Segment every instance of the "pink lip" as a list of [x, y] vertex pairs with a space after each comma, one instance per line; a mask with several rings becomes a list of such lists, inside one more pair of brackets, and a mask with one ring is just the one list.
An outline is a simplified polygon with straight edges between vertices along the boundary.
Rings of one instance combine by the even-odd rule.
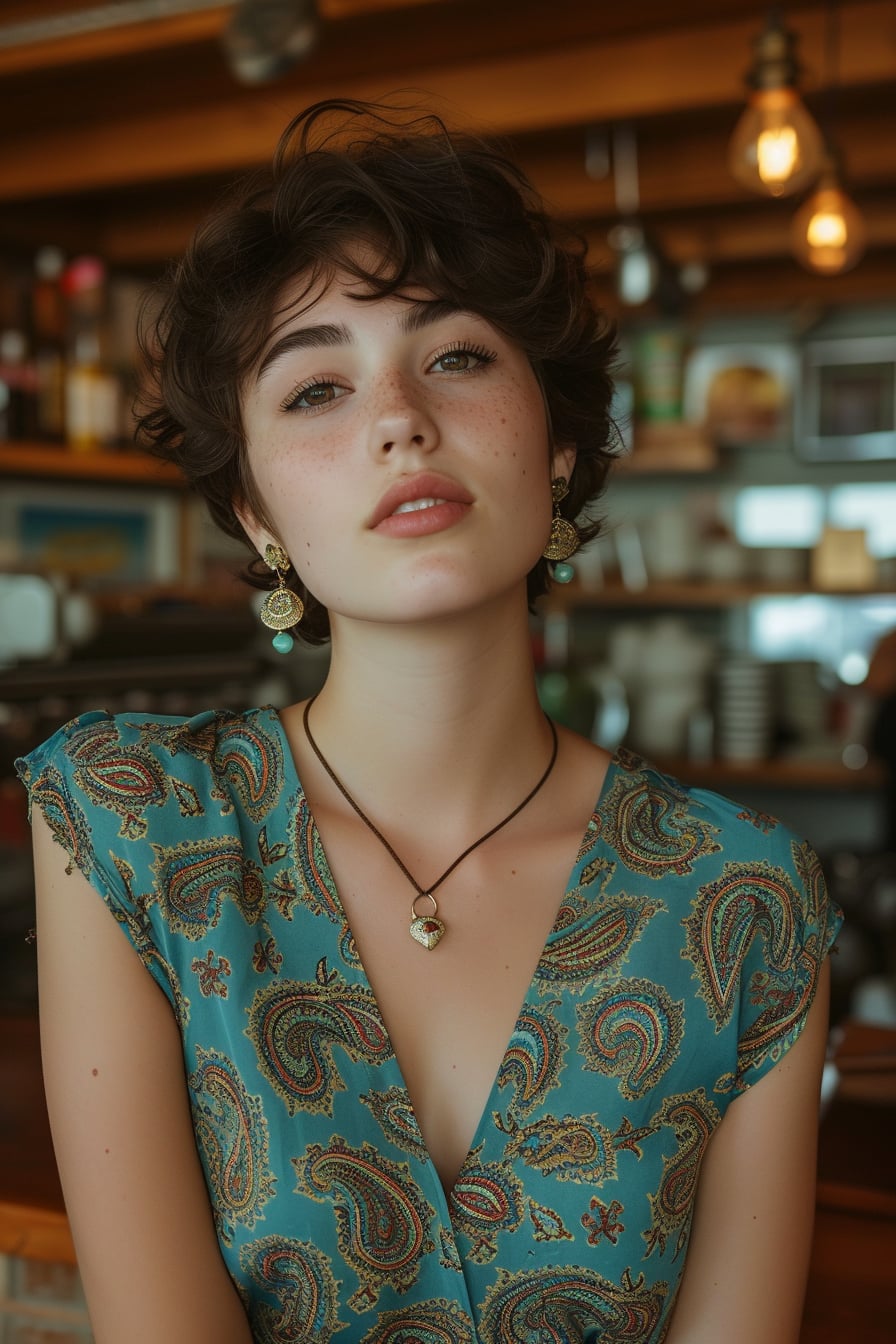
[[[438, 505], [430, 509], [393, 516], [396, 508], [405, 503], [424, 498], [442, 499], [452, 506], [468, 506], [474, 502], [470, 493], [453, 480], [437, 473], [425, 472], [400, 479], [388, 488], [378, 503], [369, 523], [370, 528], [377, 529], [386, 521], [392, 524], [412, 519], [420, 519], [445, 509], [447, 505]], [[451, 514], [457, 515], [459, 511], [454, 507]]]

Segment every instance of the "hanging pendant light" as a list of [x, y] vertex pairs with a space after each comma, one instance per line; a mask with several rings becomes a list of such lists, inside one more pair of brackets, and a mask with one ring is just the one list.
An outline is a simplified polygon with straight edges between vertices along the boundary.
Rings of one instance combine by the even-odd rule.
[[792, 246], [796, 259], [809, 270], [826, 275], [839, 274], [855, 266], [865, 252], [866, 228], [861, 213], [843, 189], [841, 164], [835, 146], [836, 103], [839, 84], [839, 11], [837, 0], [828, 0], [825, 45], [826, 124], [825, 147], [818, 181], [812, 193], [795, 215], [792, 222]]
[[818, 174], [823, 155], [823, 143], [820, 131], [798, 94], [796, 85], [799, 68], [796, 58], [796, 36], [784, 27], [776, 7], [769, 14], [766, 28], [754, 42], [755, 61], [747, 79], [751, 89], [747, 106], [733, 132], [729, 147], [729, 168], [736, 179], [754, 191], [777, 197], [792, 194], [809, 185]]
[[[617, 123], [612, 130], [612, 164], [615, 202], [620, 219], [608, 232], [608, 241], [616, 255], [616, 281], [618, 297], [626, 306], [641, 306], [654, 295], [660, 276], [660, 258], [655, 246], [649, 239], [640, 218], [640, 195], [636, 132], [632, 123]], [[594, 146], [590, 141], [586, 157], [586, 169], [592, 172]]]
[[797, 260], [808, 269], [823, 274], [838, 274], [852, 268], [860, 259], [865, 250], [866, 231], [862, 214], [843, 190], [833, 157], [829, 155], [818, 183], [812, 194], [796, 213], [792, 222], [792, 247]]
[[312, 53], [319, 39], [320, 23], [316, 0], [238, 0], [228, 26], [222, 36], [223, 46], [232, 72], [239, 81], [248, 85], [258, 85], [274, 81]]

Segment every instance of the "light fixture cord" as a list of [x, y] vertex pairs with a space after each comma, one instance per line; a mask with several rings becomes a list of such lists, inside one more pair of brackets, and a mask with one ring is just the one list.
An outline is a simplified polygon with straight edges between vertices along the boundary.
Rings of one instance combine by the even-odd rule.
[[840, 19], [838, 0], [828, 0], [825, 21], [824, 64], [825, 65], [824, 134], [828, 149], [832, 151], [835, 142], [834, 133], [837, 118], [839, 91]]

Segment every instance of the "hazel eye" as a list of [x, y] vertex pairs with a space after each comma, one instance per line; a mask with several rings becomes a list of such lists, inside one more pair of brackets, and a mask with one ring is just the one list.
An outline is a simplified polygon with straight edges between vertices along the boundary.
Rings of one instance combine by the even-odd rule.
[[281, 404], [284, 411], [311, 411], [321, 408], [334, 401], [340, 396], [344, 394], [345, 389], [338, 387], [335, 383], [328, 381], [317, 381], [296, 388], [285, 401]]
[[444, 370], [449, 371], [465, 370], [473, 366], [475, 357], [470, 352], [462, 351], [455, 351], [440, 357], [436, 363], [441, 365]]
[[436, 355], [429, 369], [449, 373], [467, 373], [495, 361], [496, 354], [481, 347], [462, 345], [457, 345]]

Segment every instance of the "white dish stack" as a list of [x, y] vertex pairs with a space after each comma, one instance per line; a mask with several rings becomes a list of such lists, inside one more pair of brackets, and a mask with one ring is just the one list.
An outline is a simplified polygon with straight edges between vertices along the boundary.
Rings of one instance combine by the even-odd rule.
[[716, 754], [720, 759], [734, 762], [766, 759], [771, 753], [773, 726], [773, 701], [772, 666], [747, 657], [734, 657], [725, 660], [718, 667], [716, 677]]

